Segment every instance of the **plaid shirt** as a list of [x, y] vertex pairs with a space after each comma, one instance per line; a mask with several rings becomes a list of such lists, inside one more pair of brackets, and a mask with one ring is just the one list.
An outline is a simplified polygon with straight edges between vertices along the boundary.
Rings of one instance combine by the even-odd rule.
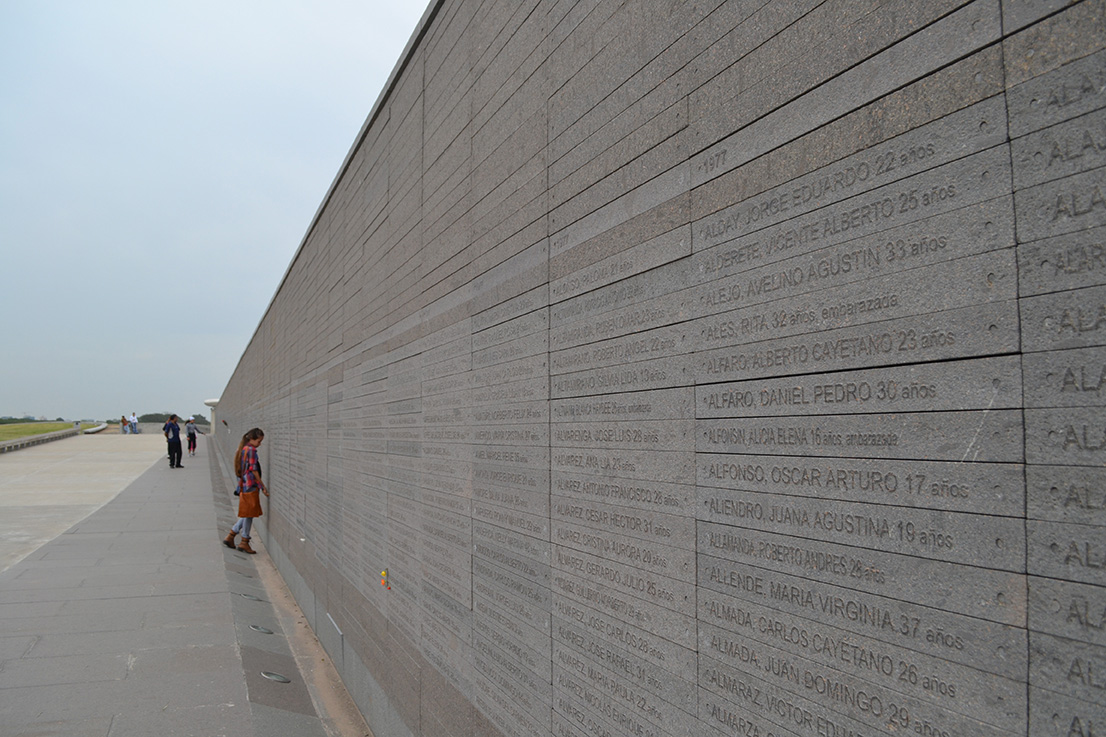
[[243, 449], [241, 456], [241, 487], [243, 491], [253, 491], [259, 489], [261, 478], [261, 470], [257, 453], [256, 448], [250, 445], [246, 445]]

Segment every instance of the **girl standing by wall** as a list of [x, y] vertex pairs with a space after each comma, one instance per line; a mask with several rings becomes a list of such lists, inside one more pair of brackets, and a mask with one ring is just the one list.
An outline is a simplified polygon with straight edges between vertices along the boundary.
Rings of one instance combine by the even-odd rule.
[[243, 538], [236, 549], [249, 554], [256, 554], [249, 544], [253, 518], [259, 517], [263, 514], [260, 502], [260, 493], [270, 496], [267, 488], [263, 481], [257, 450], [264, 438], [264, 432], [259, 428], [253, 428], [244, 435], [235, 454], [234, 462], [239, 498], [238, 520], [223, 541], [227, 547], [234, 548], [236, 535], [241, 534]]

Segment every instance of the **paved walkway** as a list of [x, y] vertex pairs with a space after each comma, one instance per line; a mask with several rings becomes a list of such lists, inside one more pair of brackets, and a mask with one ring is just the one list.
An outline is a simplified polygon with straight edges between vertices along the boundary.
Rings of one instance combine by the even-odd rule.
[[98, 434], [69, 438], [0, 455], [0, 571], [5, 570], [47, 542], [55, 538], [114, 498], [166, 452], [163, 435], [150, 434], [130, 436]]
[[[152, 735], [291, 737], [363, 736], [369, 734], [255, 535], [256, 557], [230, 550], [218, 542], [233, 519], [229, 483], [202, 441], [196, 458], [185, 456], [182, 469], [169, 469], [161, 436], [82, 435], [0, 456], [0, 607], [0, 734], [9, 737], [148, 737]], [[264, 677], [263, 673], [284, 675], [290, 684]]]

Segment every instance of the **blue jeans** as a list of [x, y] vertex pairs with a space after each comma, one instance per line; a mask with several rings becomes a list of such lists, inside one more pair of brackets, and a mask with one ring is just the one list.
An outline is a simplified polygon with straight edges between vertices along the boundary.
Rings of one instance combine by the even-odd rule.
[[241, 535], [245, 538], [249, 540], [252, 527], [252, 522], [253, 518], [248, 517], [244, 518], [239, 518], [238, 520], [232, 528], [232, 531]]

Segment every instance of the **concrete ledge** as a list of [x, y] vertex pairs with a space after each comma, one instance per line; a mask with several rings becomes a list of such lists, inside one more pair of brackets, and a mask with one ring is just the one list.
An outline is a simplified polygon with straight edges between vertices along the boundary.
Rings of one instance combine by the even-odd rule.
[[22, 438], [9, 441], [0, 442], [0, 453], [8, 452], [65, 438], [78, 435], [78, 430], [75, 428], [65, 430]]

